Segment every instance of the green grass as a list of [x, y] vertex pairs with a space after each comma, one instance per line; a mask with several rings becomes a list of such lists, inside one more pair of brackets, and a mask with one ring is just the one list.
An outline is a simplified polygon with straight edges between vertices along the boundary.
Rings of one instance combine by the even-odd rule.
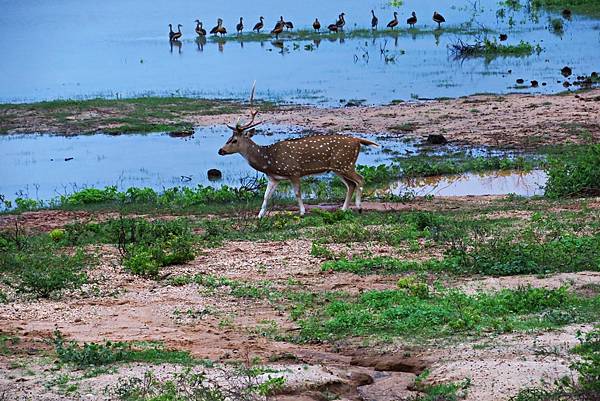
[[504, 290], [494, 293], [479, 292], [470, 296], [457, 290], [441, 288], [433, 292], [415, 294], [404, 289], [393, 290], [367, 291], [355, 298], [335, 299], [325, 303], [320, 302], [304, 308], [299, 323], [301, 330], [298, 341], [314, 341], [333, 340], [351, 336], [419, 336], [430, 337], [487, 332], [508, 332], [516, 330], [548, 329], [571, 323], [593, 321], [599, 318], [600, 297], [590, 298], [579, 297], [565, 288], [551, 289], [525, 287], [514, 290]]
[[193, 358], [188, 351], [170, 350], [155, 344], [150, 346], [134, 345], [123, 342], [88, 343], [80, 345], [72, 341], [68, 343], [59, 331], [55, 331], [53, 340], [56, 353], [60, 362], [74, 365], [81, 368], [94, 367], [119, 363], [141, 362], [151, 364], [162, 364], [164, 363], [186, 365], [196, 365], [201, 364], [206, 365], [207, 361]]
[[543, 7], [551, 10], [555, 12], [562, 12], [563, 9], [569, 9], [574, 13], [596, 18], [600, 18], [600, 0], [532, 0], [532, 7]]
[[[353, 39], [384, 37], [389, 37], [410, 36], [440, 34], [446, 33], [451, 34], [462, 34], [466, 35], [478, 33], [494, 33], [489, 29], [483, 29], [466, 24], [453, 26], [449, 25], [443, 26], [440, 30], [436, 27], [426, 29], [402, 27], [393, 30], [389, 29], [384, 29], [374, 30], [363, 28], [358, 28], [337, 33], [332, 33], [328, 32], [324, 29], [319, 33], [311, 29], [300, 29], [289, 31], [285, 31], [279, 35], [279, 41], [297, 41], [320, 40], [337, 40], [338, 38]], [[209, 36], [207, 40], [218, 42], [238, 41], [245, 42], [259, 41], [260, 42], [277, 40], [268, 30], [261, 33], [251, 32], [247, 32], [240, 35], [231, 34], [221, 37]]]
[[342, 259], [324, 262], [321, 268], [325, 271], [342, 271], [360, 274], [395, 274], [409, 272], [442, 272], [452, 274], [467, 275], [480, 274], [498, 276], [504, 276], [526, 274], [543, 274], [559, 272], [600, 271], [600, 234], [580, 237], [566, 234], [550, 240], [541, 242], [540, 238], [529, 235], [519, 238], [501, 235], [481, 242], [477, 242], [448, 250], [444, 258], [423, 260], [418, 261], [385, 257]]
[[87, 269], [94, 264], [91, 256], [82, 249], [77, 249], [69, 251], [62, 249], [48, 235], [36, 236], [27, 236], [18, 225], [11, 231], [0, 231], [0, 272], [2, 276], [2, 282], [13, 288], [18, 293], [22, 293], [35, 298], [48, 298], [61, 295], [64, 291], [76, 289], [88, 282]]
[[[241, 113], [244, 107], [238, 102], [227, 100], [211, 100], [182, 97], [140, 97], [127, 99], [105, 99], [101, 98], [82, 100], [59, 100], [20, 104], [0, 104], [0, 134], [29, 124], [22, 119], [24, 113], [42, 120], [46, 126], [53, 127], [54, 131], [74, 133], [95, 133], [99, 131], [113, 134], [128, 133], [167, 132], [192, 132], [192, 124], [183, 120], [187, 116]], [[257, 107], [264, 111], [276, 107], [270, 102], [258, 102]]]
[[526, 57], [535, 53], [539, 54], [543, 50], [539, 44], [534, 45], [528, 42], [522, 41], [516, 45], [512, 45], [499, 43], [495, 40], [490, 40], [486, 38], [481, 42], [478, 42], [472, 45], [467, 44], [460, 41], [450, 47], [456, 58], [471, 58], [480, 57], [491, 60], [497, 57]]
[[546, 170], [548, 175], [548, 179], [545, 190], [545, 195], [552, 198], [587, 196], [596, 196], [600, 195], [600, 144], [592, 144], [594, 145], [580, 146], [564, 149], [563, 153], [550, 156]]

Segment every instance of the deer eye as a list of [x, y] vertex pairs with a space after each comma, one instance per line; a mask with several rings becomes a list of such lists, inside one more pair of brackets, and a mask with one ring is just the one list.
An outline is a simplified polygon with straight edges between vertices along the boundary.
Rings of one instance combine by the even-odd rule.
[[231, 143], [235, 143], [234, 144], [238, 142], [238, 140], [237, 139], [233, 139]]

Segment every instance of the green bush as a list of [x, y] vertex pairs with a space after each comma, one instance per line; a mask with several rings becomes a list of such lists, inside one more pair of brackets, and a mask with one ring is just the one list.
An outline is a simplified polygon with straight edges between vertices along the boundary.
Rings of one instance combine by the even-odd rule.
[[87, 282], [87, 275], [84, 270], [89, 262], [89, 257], [81, 250], [76, 251], [74, 255], [58, 254], [53, 254], [54, 249], [45, 249], [33, 253], [23, 252], [13, 255], [12, 261], [13, 265], [11, 269], [18, 277], [20, 281], [17, 286], [18, 291], [32, 294], [37, 297], [47, 298], [56, 292], [67, 289], [72, 289], [77, 288]]
[[143, 219], [120, 218], [97, 224], [75, 224], [66, 226], [63, 243], [70, 245], [81, 245], [91, 243], [109, 243], [118, 245], [123, 257], [123, 263], [126, 269], [132, 273], [147, 277], [157, 277], [161, 267], [188, 262], [195, 258], [194, 237], [188, 222], [183, 219], [150, 221]]
[[584, 196], [596, 196], [600, 195], [600, 144], [595, 144], [573, 148], [555, 156], [549, 158], [546, 170], [548, 177], [545, 189], [545, 195], [550, 198], [554, 198]]
[[56, 329], [53, 339], [56, 353], [59, 359], [63, 363], [69, 363], [81, 368], [92, 366], [99, 366], [122, 362], [170, 363], [185, 364], [190, 364], [203, 363], [195, 359], [186, 351], [169, 350], [156, 345], [146, 348], [133, 348], [132, 345], [124, 342], [112, 342], [108, 341], [103, 344], [95, 343], [85, 343], [80, 346], [75, 341], [66, 342], [61, 332]]
[[[514, 290], [504, 290], [494, 293], [486, 293], [482, 292], [471, 295], [456, 290], [448, 289], [424, 296], [419, 288], [416, 293], [402, 289], [396, 290], [366, 291], [354, 299], [335, 299], [325, 304], [321, 302], [313, 304], [313, 309], [305, 312], [306, 318], [299, 321], [301, 328], [300, 341], [326, 340], [349, 336], [377, 335], [382, 336], [420, 335], [435, 336], [486, 331], [505, 332], [525, 329], [554, 327], [567, 323], [588, 321], [597, 317], [597, 309], [600, 305], [600, 297], [591, 298], [578, 297], [564, 288], [552, 289], [525, 287]], [[569, 317], [568, 322], [557, 322], [546, 317], [551, 313], [565, 312]]]
[[48, 235], [54, 242], [58, 242], [62, 241], [65, 237], [65, 230], [63, 229], [53, 229]]
[[152, 251], [143, 246], [130, 246], [127, 251], [127, 255], [123, 260], [123, 265], [130, 273], [144, 277], [156, 278], [160, 272], [159, 260], [154, 256]]

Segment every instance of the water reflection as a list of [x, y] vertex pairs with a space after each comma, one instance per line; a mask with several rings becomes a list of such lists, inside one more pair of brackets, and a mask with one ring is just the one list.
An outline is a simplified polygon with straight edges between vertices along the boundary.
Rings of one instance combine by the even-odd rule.
[[404, 179], [393, 184], [377, 193], [381, 195], [386, 194], [402, 195], [409, 190], [420, 196], [432, 195], [437, 196], [500, 195], [513, 194], [524, 196], [543, 195], [543, 187], [547, 180], [547, 176], [542, 170], [534, 170], [529, 172], [517, 171], [497, 171], [481, 173], [473, 173]]
[[177, 48], [178, 54], [181, 54], [182, 43], [178, 40], [171, 40], [173, 41], [169, 41], [170, 47], [170, 53], [173, 53], [173, 49], [174, 47]]

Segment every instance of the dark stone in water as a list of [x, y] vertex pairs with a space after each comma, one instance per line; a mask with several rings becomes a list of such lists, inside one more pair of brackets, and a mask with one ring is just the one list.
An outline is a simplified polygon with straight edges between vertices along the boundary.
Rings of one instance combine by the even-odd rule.
[[540, 85], [545, 86], [548, 84], [546, 82], [541, 82], [543, 83]]
[[565, 77], [567, 77], [571, 75], [572, 73], [572, 69], [570, 67], [566, 66], [561, 69], [561, 74]]
[[441, 134], [429, 134], [426, 140], [426, 143], [430, 145], [443, 145], [447, 143], [448, 142], [446, 138]]
[[216, 169], [209, 169], [207, 173], [208, 178], [210, 181], [214, 181], [222, 179], [222, 173], [220, 170]]
[[519, 78], [519, 79], [516, 80], [517, 85], [518, 84], [522, 84], [524, 83], [524, 79]]
[[189, 137], [193, 135], [194, 131], [191, 129], [187, 130], [172, 131], [168, 133], [169, 136], [174, 138]]
[[531, 86], [534, 87], [538, 87], [539, 85], [538, 81], [536, 80], [532, 80], [531, 82]]
[[68, 158], [64, 158], [65, 163], [67, 161], [69, 161], [75, 159], [72, 157], [66, 157]]
[[507, 40], [508, 37], [507, 34], [500, 34], [499, 37], [500, 41], [503, 41]]
[[506, 72], [509, 74], [513, 73], [512, 72], [512, 69], [510, 69]]
[[571, 85], [568, 81], [564, 81], [563, 83], [563, 87], [567, 88], [571, 86]]

